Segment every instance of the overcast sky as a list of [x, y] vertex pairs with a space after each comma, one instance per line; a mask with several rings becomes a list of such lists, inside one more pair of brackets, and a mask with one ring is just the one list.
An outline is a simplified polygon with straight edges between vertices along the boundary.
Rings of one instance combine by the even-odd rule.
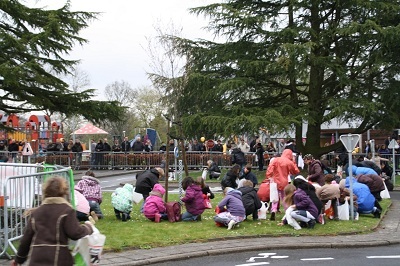
[[[98, 89], [100, 98], [104, 97], [103, 92], [104, 88], [115, 81], [126, 81], [134, 88], [151, 84], [146, 77], [146, 71], [150, 71], [148, 54], [143, 47], [147, 46], [146, 37], [156, 36], [154, 25], [159, 21], [167, 26], [172, 20], [175, 26], [183, 28], [182, 36], [189, 39], [202, 38], [210, 39], [210, 34], [200, 28], [207, 26], [205, 18], [189, 14], [188, 8], [200, 6], [219, 1], [215, 0], [155, 0], [151, 1], [129, 0], [71, 0], [71, 10], [76, 11], [83, 11], [102, 12], [97, 21], [91, 22], [89, 27], [82, 32], [81, 36], [90, 42], [82, 47], [76, 46], [70, 56], [74, 59], [82, 59], [81, 69], [88, 73], [92, 88]], [[65, 0], [32, 0], [36, 6], [57, 8], [66, 2]]]

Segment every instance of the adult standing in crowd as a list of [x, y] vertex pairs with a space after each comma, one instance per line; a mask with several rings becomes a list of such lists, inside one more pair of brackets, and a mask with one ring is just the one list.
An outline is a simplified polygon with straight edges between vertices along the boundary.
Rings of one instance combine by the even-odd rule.
[[127, 151], [128, 153], [131, 149], [130, 143], [128, 139], [128, 137], [124, 137], [124, 141], [121, 144], [121, 150], [126, 153]]
[[260, 142], [261, 142], [259, 137], [257, 134], [252, 141], [251, 141], [249, 145], [250, 147], [250, 152], [256, 152], [256, 144]]
[[95, 149], [96, 153], [96, 163], [95, 167], [100, 169], [104, 168], [104, 155], [103, 150], [104, 152], [104, 147], [103, 140], [101, 139], [99, 139], [97, 144], [96, 145]]
[[223, 152], [223, 145], [221, 144], [221, 140], [219, 139], [212, 149], [213, 152]]
[[140, 136], [138, 136], [132, 146], [132, 151], [137, 152], [141, 152], [145, 150], [145, 146], [143, 142], [142, 141]]
[[6, 151], [7, 147], [7, 142], [4, 137], [3, 135], [0, 139], [0, 151]]
[[310, 154], [306, 154], [303, 159], [304, 163], [308, 165], [308, 175], [307, 179], [311, 182], [320, 186], [324, 186], [325, 182], [324, 173], [323, 169], [322, 164], [319, 160], [314, 159], [314, 157]]
[[264, 153], [265, 151], [262, 144], [261, 143], [257, 143], [256, 146], [256, 155], [258, 166], [259, 171], [263, 171], [264, 169]]
[[287, 184], [288, 186], [288, 175], [296, 175], [300, 172], [293, 158], [293, 153], [291, 149], [285, 149], [280, 157], [274, 158], [269, 165], [266, 174], [266, 178], [270, 179], [271, 184], [273, 182], [277, 183], [277, 186], [279, 198], [278, 202], [273, 202], [271, 205], [271, 213], [270, 220], [275, 220], [275, 215], [277, 211], [279, 206], [279, 201], [282, 201], [283, 203], [284, 193], [284, 189]]
[[82, 156], [83, 148], [82, 144], [81, 144], [79, 139], [76, 139], [74, 144], [71, 149], [71, 150], [74, 154], [75, 162], [75, 170], [78, 170], [80, 167], [82, 160]]
[[238, 142], [237, 146], [242, 152], [246, 154], [247, 153], [250, 151], [250, 147], [248, 143], [242, 138], [241, 137], [239, 144]]
[[13, 140], [12, 138], [11, 142], [8, 147], [8, 151], [11, 155], [13, 162], [15, 162], [15, 159], [17, 155], [19, 150], [19, 146], [14, 138]]
[[114, 143], [112, 147], [112, 152], [121, 152], [122, 150], [122, 148], [120, 144], [119, 145], [119, 141], [120, 140], [116, 139], [115, 138]]
[[240, 169], [242, 169], [246, 163], [245, 155], [242, 151], [241, 149], [234, 145], [232, 145], [231, 160], [232, 165], [236, 164], [240, 166]]
[[192, 151], [195, 152], [199, 152], [204, 151], [204, 147], [202, 143], [199, 143], [197, 139], [194, 139], [192, 145]]
[[277, 147], [277, 151], [279, 154], [283, 154], [282, 153], [285, 148], [285, 140], [283, 139], [278, 139]]

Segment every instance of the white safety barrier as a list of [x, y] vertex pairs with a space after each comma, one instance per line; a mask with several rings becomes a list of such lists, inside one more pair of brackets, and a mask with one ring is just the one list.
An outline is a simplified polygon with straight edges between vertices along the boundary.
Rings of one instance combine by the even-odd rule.
[[16, 249], [12, 241], [18, 240], [22, 237], [27, 218], [23, 215], [26, 210], [37, 207], [41, 204], [41, 189], [42, 185], [47, 178], [55, 175], [60, 176], [66, 179], [72, 191], [74, 182], [71, 168], [67, 168], [60, 166], [37, 164], [11, 163], [0, 163], [0, 258], [3, 257], [11, 258], [10, 252], [17, 253]]

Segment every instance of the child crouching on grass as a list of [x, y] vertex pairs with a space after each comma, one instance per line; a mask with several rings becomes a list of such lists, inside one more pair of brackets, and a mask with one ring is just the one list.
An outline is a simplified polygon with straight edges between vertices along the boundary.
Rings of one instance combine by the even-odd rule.
[[219, 213], [213, 218], [216, 223], [222, 224], [228, 227], [227, 229], [230, 230], [236, 225], [241, 222], [245, 219], [246, 215], [245, 209], [242, 200], [242, 193], [238, 190], [234, 189], [230, 187], [226, 187], [224, 190], [225, 197], [221, 200], [217, 207]]
[[182, 221], [201, 221], [201, 215], [204, 211], [205, 208], [204, 203], [202, 188], [198, 185], [196, 183], [193, 178], [188, 176], [189, 177], [184, 178], [182, 182], [182, 187], [185, 191], [185, 196], [180, 199], [185, 203], [186, 212], [182, 214]]
[[284, 189], [285, 198], [284, 199], [286, 205], [289, 206], [286, 210], [285, 215], [285, 219], [280, 223], [278, 225], [290, 224], [294, 229], [298, 230], [302, 227], [306, 227], [310, 229], [313, 229], [316, 223], [316, 217], [318, 217], [318, 212], [317, 208], [313, 202], [310, 198], [301, 188], [296, 188], [293, 184], [288, 184]]
[[163, 200], [163, 196], [165, 193], [165, 189], [159, 184], [155, 184], [152, 191], [149, 193], [149, 197], [146, 198], [143, 209], [143, 214], [144, 214], [146, 218], [157, 223], [162, 219], [167, 221], [168, 217], [166, 213], [166, 209], [165, 204]]
[[133, 196], [134, 187], [130, 184], [126, 184], [122, 187], [120, 187], [115, 190], [116, 191], [112, 193], [111, 200], [113, 208], [114, 206], [114, 211], [117, 219], [122, 221], [125, 222], [131, 218], [130, 214], [132, 210]]
[[205, 183], [204, 179], [200, 176], [196, 178], [196, 182], [195, 183], [201, 187], [203, 195], [203, 198], [208, 197], [206, 198], [213, 199], [214, 199], [215, 195], [214, 194], [211, 190], [209, 186], [206, 184]]

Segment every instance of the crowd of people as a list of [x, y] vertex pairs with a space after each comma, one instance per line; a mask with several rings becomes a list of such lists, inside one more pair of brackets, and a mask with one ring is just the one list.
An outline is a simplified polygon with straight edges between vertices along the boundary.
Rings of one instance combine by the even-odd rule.
[[[264, 203], [260, 199], [268, 199], [269, 220], [274, 221], [278, 219], [278, 212], [283, 214], [277, 226], [291, 225], [296, 231], [305, 228], [312, 229], [318, 224], [324, 224], [327, 219], [337, 220], [341, 219], [339, 208], [350, 202], [354, 204], [346, 212], [357, 221], [361, 214], [371, 214], [376, 218], [380, 218], [382, 212], [381, 201], [381, 192], [387, 189], [385, 181], [385, 160], [379, 161], [358, 157], [350, 168], [346, 161], [341, 167], [342, 171], [335, 174], [327, 166], [310, 154], [303, 155], [303, 160], [308, 172], [306, 176], [301, 175], [295, 155], [295, 147], [291, 141], [283, 146], [280, 156], [272, 157], [265, 173], [265, 179], [259, 183], [251, 165], [246, 162], [242, 148], [246, 150], [257, 149], [258, 141], [251, 145], [240, 144], [231, 146], [231, 158], [232, 166], [223, 176], [216, 162], [212, 160], [207, 161], [206, 170], [208, 174], [195, 178], [188, 176], [182, 180], [183, 195], [179, 200], [184, 208], [178, 219], [187, 222], [202, 221], [202, 213], [210, 207], [210, 200], [216, 197], [206, 182], [207, 178], [219, 180], [224, 196], [215, 206], [215, 215], [213, 219], [216, 225], [226, 227], [229, 231], [237, 227], [251, 215], [253, 220], [259, 220], [259, 214]], [[94, 172], [88, 170], [74, 187], [75, 212], [67, 200], [68, 188], [63, 178], [50, 178], [44, 186], [43, 192], [44, 200], [41, 206], [30, 211], [28, 224], [15, 260], [12, 265], [22, 264], [31, 252], [30, 260], [41, 262], [43, 258], [37, 256], [42, 248], [51, 250], [64, 243], [67, 238], [77, 239], [93, 232], [91, 225], [104, 217], [101, 206], [103, 200], [100, 182], [95, 176]], [[163, 198], [167, 190], [158, 182], [166, 175], [163, 167], [156, 167], [143, 171], [137, 175], [135, 187], [131, 184], [124, 184], [112, 193], [111, 202], [116, 219], [125, 222], [131, 219], [135, 193], [139, 193], [143, 199], [140, 213], [150, 221], [157, 223], [168, 220], [172, 214]], [[57, 226], [58, 233], [63, 239], [55, 246], [51, 245], [38, 248], [32, 243], [41, 239], [37, 234], [43, 231], [45, 226]], [[65, 221], [62, 228], [53, 223], [62, 216]], [[72, 258], [62, 250], [62, 258], [68, 261]], [[108, 142], [100, 140], [96, 145], [95, 149]], [[46, 260], [54, 261], [58, 259], [50, 254]], [[268, 191], [260, 188], [265, 185], [269, 186]], [[51, 213], [49, 219], [43, 213]], [[119, 144], [115, 142], [112, 149]], [[117, 149], [123, 149], [123, 144]], [[75, 145], [70, 143], [71, 148]]]

